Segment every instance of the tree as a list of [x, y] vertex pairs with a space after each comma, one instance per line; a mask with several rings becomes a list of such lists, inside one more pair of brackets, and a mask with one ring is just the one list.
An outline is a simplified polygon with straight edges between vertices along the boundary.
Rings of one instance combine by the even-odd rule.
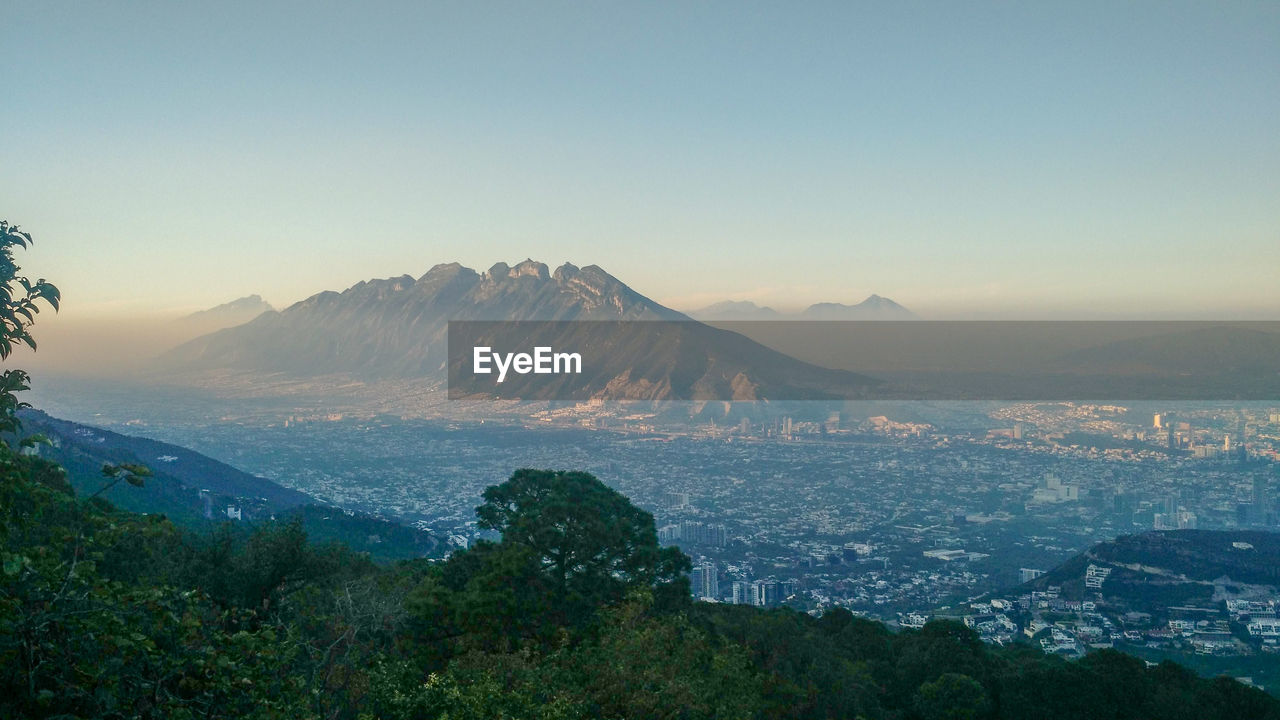
[[915, 708], [924, 720], [975, 720], [986, 716], [989, 710], [989, 703], [983, 686], [977, 681], [966, 675], [947, 672], [931, 682], [921, 685], [916, 695]]
[[[14, 260], [14, 248], [29, 248], [33, 241], [30, 234], [20, 230], [18, 226], [0, 219], [0, 360], [7, 360], [15, 348], [24, 344], [35, 350], [36, 344], [30, 333], [30, 327], [40, 310], [38, 301], [44, 301], [57, 311], [61, 297], [57, 288], [42, 278], [33, 283], [26, 277], [18, 274], [21, 269]], [[20, 428], [17, 411], [30, 405], [17, 399], [16, 393], [28, 389], [29, 375], [20, 369], [5, 369], [0, 376], [0, 433], [16, 433]]]
[[688, 604], [686, 572], [691, 563], [676, 549], [659, 547], [652, 517], [587, 473], [521, 469], [503, 484], [487, 488], [477, 512], [481, 527], [502, 532], [501, 542], [481, 541], [469, 549], [452, 554], [447, 562], [432, 568], [406, 600], [411, 631], [404, 641], [424, 669], [437, 670], [450, 658], [468, 651], [507, 652], [520, 648], [550, 649], [577, 639], [602, 608], [618, 606], [632, 589], [651, 592], [657, 610], [669, 610], [677, 601]]
[[988, 657], [983, 644], [976, 632], [959, 622], [948, 620], [932, 620], [919, 631], [902, 634], [898, 640], [900, 644], [896, 666], [898, 677], [898, 692], [906, 697], [922, 684], [933, 680], [946, 673], [962, 674], [981, 681], [988, 680], [988, 674], [984, 660]]
[[592, 716], [610, 718], [647, 718], [658, 720], [730, 719], [760, 717], [763, 704], [761, 678], [754, 673], [750, 655], [737, 645], [714, 642], [708, 633], [692, 625], [685, 615], [654, 615], [651, 611], [652, 596], [644, 590], [637, 590], [618, 608], [604, 612], [600, 636], [566, 653], [563, 665], [572, 685], [591, 701]]
[[533, 553], [549, 583], [555, 605], [571, 616], [604, 605], [618, 605], [629, 588], [659, 586], [678, 581], [690, 566], [688, 558], [674, 548], [660, 548], [652, 515], [632, 505], [629, 500], [588, 473], [523, 469], [517, 470], [507, 482], [488, 488], [483, 495], [485, 503], [476, 509], [480, 527], [501, 532], [503, 544], [522, 546]]

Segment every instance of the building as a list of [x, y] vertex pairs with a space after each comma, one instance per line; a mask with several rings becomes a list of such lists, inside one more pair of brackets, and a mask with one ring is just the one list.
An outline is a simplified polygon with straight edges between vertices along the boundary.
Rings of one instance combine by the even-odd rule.
[[1030, 582], [1044, 575], [1045, 570], [1026, 568], [1021, 568], [1019, 572], [1020, 576], [1020, 582], [1025, 583]]
[[1100, 589], [1112, 570], [1111, 568], [1103, 567], [1090, 564], [1086, 569], [1084, 584], [1086, 588], [1095, 589]]
[[671, 545], [680, 541], [680, 529], [678, 525], [665, 525], [657, 530], [657, 537], [660, 544], [667, 545]]
[[727, 529], [724, 525], [716, 524], [705, 524], [694, 521], [685, 521], [679, 524], [670, 524], [658, 529], [657, 533], [659, 542], [665, 545], [677, 544], [686, 545], [707, 545], [722, 547], [727, 544]]
[[751, 584], [751, 594], [752, 604], [758, 607], [777, 607], [787, 600], [795, 592], [795, 586], [793, 582], [770, 580], [758, 580]]
[[693, 568], [690, 575], [691, 593], [694, 597], [701, 599], [720, 600], [718, 576], [718, 569], [714, 563], [706, 562]]
[[1269, 501], [1268, 484], [1266, 478], [1261, 476], [1255, 476], [1252, 485], [1252, 507], [1253, 515], [1252, 522], [1261, 525], [1269, 524], [1269, 518], [1271, 510]]
[[1247, 630], [1252, 637], [1271, 640], [1280, 639], [1280, 619], [1274, 618], [1256, 618], [1247, 625]]
[[1079, 486], [1063, 484], [1054, 474], [1046, 474], [1033, 493], [1032, 501], [1036, 503], [1051, 503], [1075, 501], [1079, 501]]

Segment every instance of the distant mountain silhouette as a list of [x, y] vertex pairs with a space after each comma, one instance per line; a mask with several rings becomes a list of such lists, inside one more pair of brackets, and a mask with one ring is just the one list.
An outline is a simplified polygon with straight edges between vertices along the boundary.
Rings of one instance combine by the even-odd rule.
[[245, 323], [266, 312], [274, 311], [274, 308], [255, 293], [205, 310], [195, 312], [180, 318], [176, 321], [188, 338]]
[[914, 313], [890, 299], [873, 294], [860, 303], [853, 305], [825, 302], [812, 305], [799, 314], [801, 319], [812, 320], [904, 320], [918, 319]]
[[914, 320], [919, 318], [914, 313], [892, 300], [873, 294], [860, 303], [853, 305], [828, 302], [814, 304], [799, 312], [783, 313], [766, 306], [761, 306], [749, 301], [724, 301], [690, 312], [690, 316], [698, 320], [710, 322], [731, 321], [804, 320], [841, 321], [896, 320]]
[[[168, 352], [159, 361], [162, 369], [176, 372], [227, 369], [311, 377], [332, 374], [349, 374], [369, 378], [445, 378], [448, 321], [675, 321], [680, 331], [632, 331], [590, 378], [592, 385], [578, 389], [591, 397], [666, 399], [713, 393], [722, 398], [761, 399], [771, 397], [846, 397], [858, 394], [875, 383], [859, 374], [816, 367], [768, 349], [736, 333], [709, 328], [638, 293], [596, 265], [580, 268], [566, 263], [552, 272], [541, 262], [527, 260], [514, 266], [499, 262], [482, 274], [455, 263], [438, 265], [418, 279], [407, 276], [361, 282], [342, 292], [324, 291], [279, 312], [266, 312], [247, 324], [199, 337]], [[588, 322], [558, 337], [568, 345], [599, 340]], [[544, 387], [524, 397], [545, 396]]]
[[770, 307], [763, 307], [749, 301], [723, 301], [688, 313], [695, 319], [705, 321], [736, 320], [773, 320], [782, 319], [787, 317]]

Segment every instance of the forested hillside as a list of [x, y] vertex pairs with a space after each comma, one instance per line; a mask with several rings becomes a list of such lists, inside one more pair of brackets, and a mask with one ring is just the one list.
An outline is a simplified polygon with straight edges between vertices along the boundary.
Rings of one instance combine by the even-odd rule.
[[[243, 534], [251, 532], [256, 523], [272, 518], [281, 519], [300, 518], [306, 533], [315, 541], [339, 541], [382, 562], [440, 554], [442, 542], [431, 533], [389, 519], [326, 505], [311, 496], [245, 472], [184, 447], [58, 419], [39, 411], [25, 410], [17, 414], [26, 433], [42, 435], [47, 441], [28, 450], [57, 463], [64, 469], [70, 486], [80, 496], [100, 495], [119, 508], [143, 514], [162, 514], [186, 530], [207, 532], [233, 515], [238, 522], [224, 531]], [[104, 490], [109, 481], [100, 473], [104, 464], [127, 464], [147, 466], [149, 474], [141, 487], [119, 482]]]

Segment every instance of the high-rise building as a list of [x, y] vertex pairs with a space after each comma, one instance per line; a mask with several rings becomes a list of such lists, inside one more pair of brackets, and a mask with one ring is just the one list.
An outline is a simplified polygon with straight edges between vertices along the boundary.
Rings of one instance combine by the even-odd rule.
[[781, 582], [774, 580], [759, 580], [752, 583], [752, 604], [761, 607], [775, 607], [781, 604], [796, 591], [794, 583], [786, 581]]
[[694, 567], [690, 574], [690, 590], [692, 595], [697, 598], [719, 600], [720, 598], [718, 579], [718, 570], [715, 564], [710, 562], [706, 562]]
[[681, 540], [680, 533], [680, 526], [672, 524], [658, 529], [657, 534], [659, 543], [665, 545], [677, 544]]
[[718, 569], [714, 563], [704, 563], [703, 568], [703, 580], [702, 593], [701, 597], [711, 599], [720, 600], [720, 595], [718, 577]]
[[1187, 511], [1179, 511], [1176, 515], [1176, 525], [1177, 529], [1197, 529], [1198, 519], [1195, 513]]
[[733, 604], [748, 605], [754, 605], [753, 590], [753, 584], [748, 581], [734, 581], [731, 586], [732, 600]]
[[667, 544], [676, 543], [687, 545], [703, 544], [721, 547], [727, 544], [727, 529], [724, 525], [718, 524], [707, 525], [696, 521], [688, 520], [676, 525], [665, 526], [658, 531], [659, 541]]
[[1269, 520], [1271, 509], [1269, 501], [1268, 486], [1266, 478], [1259, 476], [1255, 476], [1253, 480], [1252, 495], [1254, 517], [1253, 522], [1260, 525], [1269, 524]]
[[1133, 497], [1129, 494], [1121, 490], [1117, 490], [1113, 496], [1113, 512], [1120, 514], [1132, 513], [1133, 509]]
[[779, 584], [779, 602], [784, 602], [793, 596], [796, 592], [796, 584], [792, 581], [781, 581]]
[[696, 598], [701, 597], [702, 588], [705, 582], [704, 576], [705, 572], [704, 568], [700, 565], [693, 567], [690, 572], [690, 594]]

